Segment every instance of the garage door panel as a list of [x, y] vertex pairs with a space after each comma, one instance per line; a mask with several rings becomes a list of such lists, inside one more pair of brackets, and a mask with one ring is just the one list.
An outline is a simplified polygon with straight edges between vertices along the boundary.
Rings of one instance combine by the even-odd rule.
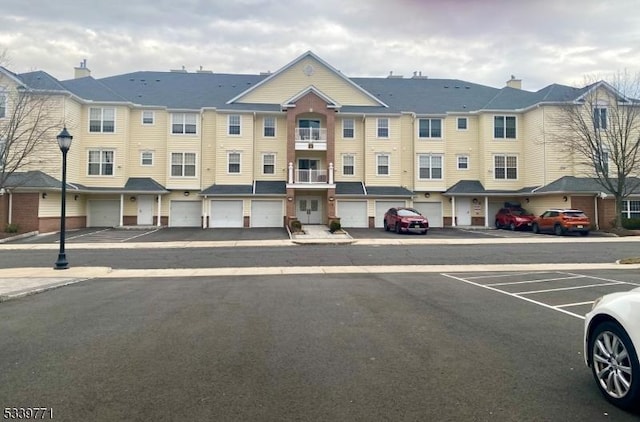
[[243, 200], [211, 200], [210, 226], [213, 228], [236, 228], [244, 226], [243, 207]]
[[201, 227], [201, 213], [202, 203], [198, 201], [171, 201], [170, 206], [170, 217], [169, 225], [172, 227]]
[[251, 203], [251, 227], [283, 227], [283, 200], [253, 200]]
[[430, 227], [443, 227], [442, 208], [442, 202], [414, 202], [413, 207], [424, 215], [428, 219]]
[[376, 201], [376, 205], [375, 226], [377, 228], [381, 228], [385, 225], [383, 223], [384, 221], [384, 215], [389, 208], [396, 207], [405, 207], [406, 205], [405, 201], [400, 200], [390, 201], [386, 201]]
[[337, 214], [340, 218], [341, 226], [348, 228], [368, 228], [367, 201], [347, 201], [343, 200], [337, 202]]
[[120, 201], [116, 200], [89, 200], [88, 227], [114, 227], [120, 225]]

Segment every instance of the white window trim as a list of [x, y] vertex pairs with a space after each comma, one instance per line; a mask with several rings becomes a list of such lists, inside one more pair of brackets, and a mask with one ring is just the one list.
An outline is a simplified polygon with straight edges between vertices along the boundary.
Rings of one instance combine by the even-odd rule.
[[3, 87], [0, 87], [0, 101], [4, 106], [4, 114], [0, 115], [0, 119], [4, 119], [7, 118], [8, 114], [8, 105], [9, 97], [7, 89]]
[[593, 114], [595, 113], [596, 109], [599, 110], [605, 109], [605, 128], [603, 128], [601, 123], [600, 114], [600, 112], [598, 116], [597, 127], [595, 127], [596, 122], [594, 120], [594, 126], [596, 130], [601, 131], [606, 131], [609, 127], [609, 115], [608, 104], [604, 103], [600, 104], [600, 102], [593, 107], [592, 114], [592, 118], [594, 117]]
[[[377, 118], [376, 121], [376, 138], [381, 139], [387, 139], [391, 138], [391, 131], [390, 129], [391, 123], [389, 118]], [[379, 125], [381, 120], [386, 120], [387, 122], [387, 128], [386, 126], [387, 132], [387, 136], [380, 136], [379, 133], [379, 129], [381, 128]]]
[[[117, 111], [116, 107], [110, 107], [92, 106], [94, 107], [89, 107], [88, 112], [88, 122], [87, 131], [89, 134], [93, 134], [112, 135], [117, 133]], [[100, 131], [95, 132], [91, 131], [91, 109], [100, 109], [101, 113], [101, 117], [100, 120], [101, 124]], [[104, 109], [113, 109], [113, 128], [114, 126], [113, 132], [104, 132]]]
[[[433, 140], [442, 141], [444, 138], [444, 119], [435, 117], [434, 118], [426, 117], [420, 117], [416, 126], [417, 134], [417, 138], [423, 140]], [[440, 121], [440, 130], [441, 134], [440, 137], [431, 137], [431, 121], [438, 120]], [[420, 136], [420, 120], [429, 120], [429, 127], [428, 136]]]
[[[466, 117], [457, 117], [456, 120], [456, 130], [461, 132], [468, 131], [469, 125], [469, 119]], [[462, 119], [466, 120], [466, 126], [464, 129], [460, 129], [458, 124], [458, 120], [459, 120]], [[516, 133], [517, 135], [517, 132]]]
[[[356, 137], [356, 128], [355, 119], [351, 118], [345, 118], [343, 119], [342, 120], [342, 131], [341, 136], [342, 134], [342, 139], [349, 139], [349, 140], [357, 138]], [[353, 122], [353, 129], [352, 127], [353, 132], [353, 136], [351, 137], [345, 137], [344, 135], [345, 127], [344, 123], [348, 120], [352, 122]]]
[[[116, 150], [107, 148], [91, 148], [87, 150], [87, 160], [86, 173], [87, 177], [114, 177], [116, 172]], [[112, 170], [112, 174], [102, 174], [102, 164], [103, 166], [102, 158], [103, 152], [112, 152], [113, 154]], [[100, 154], [100, 160], [99, 164], [100, 174], [89, 174], [89, 165], [91, 164], [90, 159], [90, 152], [96, 152], [97, 150]]]
[[[380, 154], [376, 154], [376, 176], [385, 177], [390, 177], [391, 175], [391, 154], [383, 153], [378, 153]], [[379, 162], [379, 158], [384, 156], [388, 158], [388, 162], [387, 166], [388, 170], [387, 174], [380, 174], [379, 171], [379, 166], [380, 168]]]
[[[493, 154], [492, 170], [493, 174], [493, 179], [496, 181], [511, 182], [518, 181], [520, 176], [519, 161], [519, 156], [516, 154]], [[496, 178], [496, 170], [495, 157], [505, 157], [505, 178]], [[512, 179], [507, 177], [507, 169], [509, 168], [507, 165], [507, 157], [516, 157], [516, 178]]]
[[[470, 167], [470, 159], [469, 155], [458, 155], [456, 159], [456, 166], [457, 170], [466, 171], [468, 171]], [[460, 165], [460, 158], [466, 158], [467, 162], [467, 167], [465, 168], [461, 168]]]
[[[242, 116], [239, 114], [231, 114], [227, 116], [227, 136], [235, 137], [239, 137], [242, 136]], [[231, 118], [237, 116], [239, 120], [238, 125], [238, 134], [231, 134], [230, 131], [232, 125], [231, 124]]]
[[[141, 114], [141, 124], [145, 126], [151, 126], [155, 125], [155, 112], [152, 110], [143, 110]], [[145, 113], [151, 113], [151, 118], [152, 122], [151, 123], [147, 123], [144, 121]]]
[[[444, 180], [444, 154], [438, 153], [423, 153], [421, 154], [417, 154], [417, 160], [416, 164], [417, 174], [417, 179], [423, 181], [439, 181]], [[441, 174], [441, 178], [428, 177], [430, 178], [424, 178], [420, 177], [420, 159], [422, 156], [435, 157], [440, 157], [441, 166], [440, 168]], [[433, 173], [433, 167], [431, 166], [428, 168], [431, 170], [430, 173]]]
[[[345, 153], [347, 154], [342, 154], [342, 176], [347, 177], [355, 177], [356, 175], [356, 156], [355, 154]], [[353, 174], [347, 174], [344, 172], [345, 164], [345, 157], [348, 157], [346, 156], [352, 157], [353, 161]]]
[[[269, 139], [278, 137], [277, 136], [277, 118], [274, 116], [264, 116], [263, 119], [263, 129], [262, 134], [264, 138], [269, 138]], [[269, 118], [273, 119], [273, 126], [274, 134], [272, 135], [265, 135], [265, 131], [267, 127], [266, 124], [266, 119]]]
[[[155, 155], [153, 151], [141, 151], [140, 154], [140, 166], [146, 167], [150, 167], [154, 166]], [[143, 158], [144, 154], [151, 154], [151, 164], [145, 164]]]
[[[273, 176], [276, 174], [277, 164], [277, 154], [275, 153], [263, 153], [262, 156], [262, 175], [269, 176]], [[273, 156], [273, 166], [274, 170], [273, 173], [265, 173], [265, 157], [268, 156]], [[241, 158], [240, 156], [240, 160], [241, 162]], [[234, 173], [232, 174], [236, 174], [238, 173]], [[228, 171], [228, 166], [227, 169]]]
[[[168, 174], [170, 178], [179, 179], [194, 179], [198, 178], [198, 156], [197, 152], [191, 151], [173, 151], [169, 153], [169, 169]], [[173, 154], [182, 154], [182, 171], [183, 175], [179, 176], [175, 176], [172, 174], [173, 158]], [[185, 171], [184, 171], [186, 164], [185, 160], [186, 158], [186, 154], [193, 154], [195, 158], [194, 168], [194, 176], [184, 176]]]
[[[237, 151], [228, 151], [227, 154], [227, 160], [226, 171], [228, 175], [241, 175], [242, 173], [242, 153]], [[239, 161], [238, 163], [239, 167], [239, 171], [237, 172], [231, 172], [229, 171], [229, 167], [231, 163], [230, 160], [230, 155], [232, 154], [237, 154], [239, 157]]]
[[[518, 126], [518, 119], [516, 115], [510, 114], [493, 114], [492, 117], [492, 127], [493, 133], [492, 131], [493, 140], [498, 141], [505, 141], [512, 142], [517, 140], [519, 131]], [[495, 117], [502, 117], [504, 120], [504, 136], [499, 138], [495, 137]], [[515, 124], [515, 137], [509, 139], [506, 135], [507, 128], [506, 125], [506, 117], [513, 117]]]
[[[188, 112], [172, 112], [171, 114], [169, 131], [170, 135], [175, 136], [199, 136], [199, 131], [200, 121], [198, 113]], [[186, 115], [195, 115], [196, 119], [195, 120], [195, 133], [186, 133]], [[182, 122], [181, 122], [183, 130], [181, 133], [174, 133], [173, 128], [174, 124], [178, 124], [174, 120], [177, 115], [182, 115]]]

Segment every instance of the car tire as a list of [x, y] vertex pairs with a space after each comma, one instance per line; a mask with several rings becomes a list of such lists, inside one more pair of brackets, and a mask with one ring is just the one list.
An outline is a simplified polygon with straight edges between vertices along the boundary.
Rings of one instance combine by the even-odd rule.
[[496, 229], [500, 229], [501, 227], [500, 223], [497, 219], [495, 222], [495, 227]]
[[540, 233], [540, 231], [539, 227], [537, 223], [533, 223], [532, 226], [532, 232], [536, 234]]
[[512, 221], [509, 225], [509, 229], [512, 231], [515, 231], [516, 229], [516, 227], [514, 223]]
[[429, 230], [423, 230], [425, 231], [421, 232], [422, 235], [426, 235], [428, 231]]
[[591, 364], [592, 373], [598, 387], [607, 400], [615, 405], [625, 409], [631, 409], [640, 407], [640, 368], [636, 351], [628, 335], [620, 325], [613, 321], [605, 321], [594, 327], [589, 338], [589, 360]]
[[395, 232], [398, 234], [402, 233], [401, 232], [400, 223], [396, 223], [395, 228]]
[[559, 236], [561, 236], [564, 234], [564, 230], [561, 225], [557, 224], [554, 227], [554, 233]]
[[388, 232], [389, 230], [390, 232], [390, 227], [388, 225], [386, 220], [385, 219], [383, 223], [384, 229], [384, 230]]

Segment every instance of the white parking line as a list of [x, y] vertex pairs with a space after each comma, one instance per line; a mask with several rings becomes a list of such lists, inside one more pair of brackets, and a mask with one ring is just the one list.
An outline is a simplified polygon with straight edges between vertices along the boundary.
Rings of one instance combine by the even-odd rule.
[[125, 239], [122, 239], [121, 242], [123, 242], [138, 238], [155, 232], [161, 229], [156, 229], [154, 230], [148, 231], [144, 231], [141, 233], [135, 236], [129, 237]]
[[592, 304], [595, 302], [593, 301], [586, 301], [584, 302], [570, 303], [566, 304], [556, 305], [555, 306], [559, 308], [570, 307], [580, 306]]
[[479, 287], [493, 291], [502, 294], [513, 297], [550, 309], [584, 320], [584, 316], [551, 305], [512, 293], [508, 292], [489, 286], [473, 282], [467, 279], [444, 273], [440, 274], [444, 276], [450, 278]]
[[[520, 272], [504, 274], [476, 276], [465, 278], [468, 280], [480, 279], [485, 278], [493, 278], [504, 277], [517, 276], [533, 274], [543, 274], [547, 273], [547, 272], [541, 271], [537, 271], [533, 272]], [[549, 274], [557, 274], [557, 272], [548, 272]]]
[[66, 240], [70, 240], [87, 236], [91, 235], [95, 235], [95, 234], [104, 232], [110, 230], [109, 228], [105, 228], [105, 229], [94, 231], [88, 233], [80, 234], [81, 235], [67, 237]]
[[500, 286], [514, 285], [523, 284], [538, 283], [545, 282], [565, 280], [580, 278], [584, 277], [582, 276], [577, 275], [575, 276], [567, 277], [551, 278], [547, 279], [531, 280], [513, 282], [497, 283], [487, 284], [487, 286], [493, 286], [491, 287]]
[[621, 284], [626, 284], [623, 282], [619, 282], [615, 283], [610, 283], [598, 284], [583, 286], [565, 287], [563, 288], [549, 289], [533, 291], [515, 292], [514, 295], [524, 295], [531, 294], [544, 293], [560, 291], [574, 290], [579, 289], [583, 289], [595, 287], [600, 287]]

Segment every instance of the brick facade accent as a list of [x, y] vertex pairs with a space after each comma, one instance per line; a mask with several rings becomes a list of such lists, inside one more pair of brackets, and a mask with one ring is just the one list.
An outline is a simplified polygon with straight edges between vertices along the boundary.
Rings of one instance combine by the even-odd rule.
[[39, 231], [38, 209], [39, 211], [39, 193], [14, 193], [12, 200], [12, 223], [17, 224], [21, 233], [35, 231]]
[[4, 230], [4, 229], [8, 223], [8, 209], [9, 199], [8, 201], [9, 195], [7, 194], [3, 194], [5, 195], [0, 196], [0, 229]]
[[[39, 219], [38, 231], [41, 233], [45, 233], [56, 232], [60, 230], [60, 217], [46, 217]], [[82, 216], [77, 216], [75, 217], [67, 217], [65, 221], [65, 229], [68, 230], [82, 228], [86, 227], [86, 217]]]

